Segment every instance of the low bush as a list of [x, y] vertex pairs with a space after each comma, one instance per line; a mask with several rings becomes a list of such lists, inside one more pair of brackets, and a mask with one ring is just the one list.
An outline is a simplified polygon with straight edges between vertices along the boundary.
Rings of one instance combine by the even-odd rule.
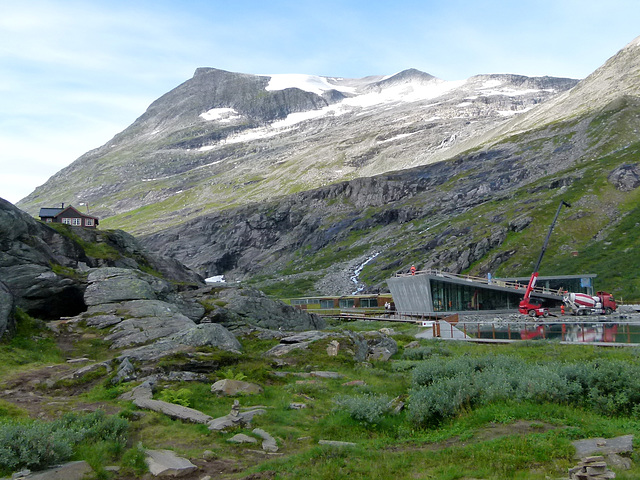
[[354, 420], [371, 424], [378, 424], [385, 414], [389, 412], [391, 399], [385, 395], [375, 395], [366, 393], [359, 395], [342, 395], [335, 397], [333, 401], [337, 410], [346, 411]]
[[640, 412], [640, 366], [627, 362], [612, 360], [601, 360], [583, 363], [529, 363], [516, 357], [501, 355], [493, 357], [458, 357], [451, 359], [433, 357], [427, 362], [420, 363], [413, 371], [409, 416], [416, 424], [431, 425], [455, 415], [465, 408], [480, 404], [485, 405], [494, 401], [513, 400], [521, 402], [549, 402], [590, 408], [604, 415], [628, 415]]
[[0, 469], [7, 471], [12, 471], [19, 468], [40, 469], [50, 465], [66, 461], [73, 455], [75, 447], [82, 442], [83, 444], [106, 441], [125, 445], [127, 436], [128, 422], [124, 419], [113, 416], [107, 416], [102, 410], [84, 415], [68, 414], [53, 422], [28, 421], [11, 420], [0, 424]]

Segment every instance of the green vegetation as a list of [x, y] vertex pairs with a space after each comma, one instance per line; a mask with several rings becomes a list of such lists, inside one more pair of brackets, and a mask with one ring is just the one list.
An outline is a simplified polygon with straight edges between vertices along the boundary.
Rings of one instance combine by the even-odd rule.
[[11, 420], [0, 422], [0, 472], [7, 473], [23, 468], [38, 469], [59, 463], [70, 459], [81, 443], [86, 449], [88, 444], [107, 442], [113, 454], [119, 452], [126, 443], [128, 424], [126, 420], [113, 416], [107, 416], [101, 410], [93, 413], [83, 415], [67, 414], [58, 420], [51, 422], [20, 420]]
[[[147, 470], [143, 455], [146, 448], [170, 449], [190, 458], [203, 458], [204, 451], [220, 465], [233, 465], [221, 478], [238, 479], [254, 474], [290, 479], [305, 478], [439, 478], [530, 479], [559, 478], [574, 464], [572, 440], [640, 433], [640, 348], [605, 349], [586, 345], [564, 345], [548, 341], [495, 345], [423, 340], [417, 348], [405, 348], [419, 329], [416, 325], [361, 321], [342, 323], [335, 321], [328, 331], [361, 333], [393, 326], [400, 351], [388, 362], [357, 363], [352, 354], [356, 346], [352, 337], [341, 337], [338, 356], [327, 356], [328, 337], [276, 361], [263, 354], [279, 341], [258, 338], [254, 333], [240, 338], [245, 353], [239, 354], [203, 348], [196, 353], [174, 355], [154, 367], [174, 371], [197, 366], [208, 374], [205, 382], [163, 382], [156, 388], [156, 398], [190, 407], [214, 417], [227, 415], [236, 398], [243, 409], [261, 405], [265, 413], [254, 418], [252, 426], [219, 433], [210, 432], [206, 426], [181, 422], [151, 411], [140, 412], [132, 403], [117, 399], [137, 383], [112, 384], [104, 369], [99, 378], [38, 388], [39, 394], [67, 396], [67, 391], [76, 392], [59, 411], [73, 409], [74, 402], [96, 403], [120, 414], [108, 416], [100, 410], [89, 414], [67, 413], [56, 420], [28, 419], [26, 412], [5, 401], [0, 404], [0, 474], [7, 475], [19, 468], [39, 468], [69, 459], [86, 459], [94, 469], [95, 478], [110, 478], [104, 465], [118, 465], [126, 478], [141, 478]], [[225, 442], [236, 433], [251, 435], [252, 428], [263, 428], [276, 438], [282, 457], [247, 455], [248, 447]], [[262, 385], [263, 393], [232, 398], [211, 395], [211, 383], [222, 378], [242, 379]], [[51, 341], [38, 321], [21, 314], [18, 335], [4, 346], [20, 357], [20, 342]], [[56, 365], [61, 355], [50, 344], [37, 355], [21, 359], [24, 368], [47, 370], [47, 365]], [[82, 352], [92, 342], [99, 340], [91, 328], [75, 348]], [[341, 448], [318, 444], [319, 440], [354, 442], [356, 447]], [[618, 478], [633, 478], [640, 473], [640, 463], [627, 472], [618, 472]], [[0, 371], [0, 387], [14, 378], [10, 371]], [[313, 371], [332, 371], [341, 376], [329, 378], [313, 376]], [[291, 408], [292, 404], [304, 404], [306, 408]]]
[[25, 369], [48, 363], [58, 363], [63, 361], [62, 354], [56, 345], [51, 332], [44, 331], [44, 323], [24, 313], [21, 309], [16, 308], [16, 332], [10, 339], [2, 340], [0, 351], [0, 375], [13, 374]]

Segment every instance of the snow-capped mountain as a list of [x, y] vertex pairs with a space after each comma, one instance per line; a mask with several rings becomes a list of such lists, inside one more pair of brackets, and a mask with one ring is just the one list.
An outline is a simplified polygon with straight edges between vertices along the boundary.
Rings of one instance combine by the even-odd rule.
[[573, 87], [578, 81], [545, 77], [531, 78], [513, 75], [481, 75], [460, 81], [445, 81], [414, 69], [391, 75], [351, 79], [301, 75], [248, 75], [201, 67], [194, 77], [155, 101], [135, 123], [102, 147], [88, 153], [53, 177], [19, 204], [34, 213], [43, 204], [90, 202], [94, 215], [113, 218], [110, 224], [138, 233], [154, 231], [215, 210], [260, 201], [345, 180], [423, 165], [446, 158], [481, 134]]

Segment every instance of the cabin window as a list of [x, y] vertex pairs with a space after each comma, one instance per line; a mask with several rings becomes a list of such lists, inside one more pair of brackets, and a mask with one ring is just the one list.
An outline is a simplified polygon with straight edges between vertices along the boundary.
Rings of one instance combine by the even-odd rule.
[[91, 218], [85, 218], [85, 226], [94, 226], [94, 220]]
[[62, 223], [65, 224], [70, 225], [72, 224], [71, 221], [73, 219], [69, 218], [62, 218]]
[[341, 299], [340, 298], [339, 303], [340, 308], [352, 308], [355, 306], [355, 302], [354, 299]]
[[76, 226], [81, 226], [82, 224], [82, 219], [80, 218], [72, 218], [71, 221], [71, 225]]
[[364, 298], [360, 299], [360, 306], [364, 308], [374, 308], [378, 307], [378, 303], [377, 298]]
[[323, 309], [330, 309], [334, 308], [334, 300], [332, 299], [321, 299], [320, 302], [320, 308]]

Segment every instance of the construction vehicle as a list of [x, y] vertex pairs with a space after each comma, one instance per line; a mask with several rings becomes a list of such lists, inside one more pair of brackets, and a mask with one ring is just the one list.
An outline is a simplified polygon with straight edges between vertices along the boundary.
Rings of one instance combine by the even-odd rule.
[[571, 205], [563, 200], [561, 200], [552, 223], [550, 227], [542, 248], [540, 255], [526, 289], [524, 296], [519, 305], [519, 313], [534, 317], [547, 317], [549, 313], [547, 308], [543, 307], [541, 303], [532, 303], [531, 295], [535, 287], [535, 284], [538, 277], [538, 271], [543, 257], [546, 251], [550, 237], [557, 220], [562, 207], [563, 205], [571, 208]]
[[601, 314], [608, 315], [612, 313], [617, 309], [617, 305], [612, 295], [606, 292], [596, 292], [595, 296], [579, 293], [568, 293], [564, 295], [563, 300], [564, 304], [570, 309], [572, 315], [578, 315]]

